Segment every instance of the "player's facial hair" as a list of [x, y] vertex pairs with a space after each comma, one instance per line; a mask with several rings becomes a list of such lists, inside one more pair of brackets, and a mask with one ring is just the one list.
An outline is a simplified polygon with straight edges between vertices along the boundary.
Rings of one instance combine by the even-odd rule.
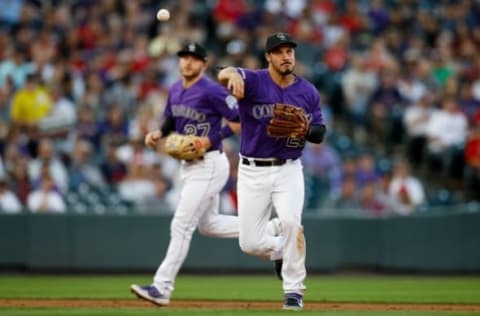
[[292, 67], [285, 70], [283, 70], [279, 67], [277, 67], [272, 61], [271, 63], [272, 67], [276, 73], [277, 71], [277, 73], [282, 76], [286, 76], [292, 74], [294, 71], [294, 64], [293, 62], [291, 63]]
[[188, 75], [186, 75], [182, 74], [182, 76], [186, 79], [184, 80], [190, 81], [200, 76], [201, 72], [202, 71], [196, 71]]
[[190, 68], [190, 70], [188, 74], [185, 74], [185, 71], [181, 70], [181, 74], [183, 78], [187, 81], [191, 81], [201, 76], [203, 69], [200, 69]]

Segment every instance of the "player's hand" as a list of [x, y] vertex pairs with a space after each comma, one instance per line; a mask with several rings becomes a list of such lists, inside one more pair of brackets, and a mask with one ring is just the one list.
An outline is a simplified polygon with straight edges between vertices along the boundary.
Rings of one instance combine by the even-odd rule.
[[199, 137], [199, 139], [198, 139], [202, 144], [202, 145], [205, 149], [206, 150], [210, 149], [211, 145], [212, 145], [211, 140], [207, 137]]
[[145, 143], [148, 147], [152, 148], [156, 148], [161, 137], [161, 131], [159, 130], [155, 130], [157, 131], [149, 132], [145, 137]]
[[221, 70], [218, 74], [218, 79], [222, 85], [224, 85], [230, 92], [234, 96], [238, 99], [244, 98], [244, 81], [241, 75], [237, 72], [236, 68], [232, 67], [228, 67]]
[[227, 88], [233, 96], [234, 96], [238, 99], [242, 99], [244, 96], [244, 81], [240, 74], [236, 73], [232, 75], [231, 75], [227, 83]]

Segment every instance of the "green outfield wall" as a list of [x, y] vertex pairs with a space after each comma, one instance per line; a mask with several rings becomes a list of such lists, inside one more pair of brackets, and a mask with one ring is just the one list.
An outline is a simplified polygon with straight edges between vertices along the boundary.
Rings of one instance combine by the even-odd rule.
[[[306, 214], [304, 222], [307, 245], [307, 264], [309, 271], [335, 271], [341, 269], [403, 270], [425, 272], [480, 272], [480, 212], [450, 215], [416, 216], [405, 218], [320, 218]], [[170, 216], [48, 215], [20, 214], [20, 215], [0, 215], [0, 270], [13, 269], [37, 270], [98, 271], [126, 272], [131, 271], [153, 271], [162, 260], [168, 244]], [[243, 254], [238, 247], [237, 240], [225, 240], [205, 237], [195, 233], [184, 267], [185, 270], [248, 271], [271, 271], [271, 262]]]

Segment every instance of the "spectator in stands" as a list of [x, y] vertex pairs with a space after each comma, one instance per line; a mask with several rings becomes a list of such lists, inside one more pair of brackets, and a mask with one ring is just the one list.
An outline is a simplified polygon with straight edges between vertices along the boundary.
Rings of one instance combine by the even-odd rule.
[[139, 139], [143, 139], [145, 135], [149, 132], [158, 128], [158, 120], [155, 116], [154, 110], [152, 106], [144, 106], [137, 109], [137, 112], [134, 118], [129, 121], [128, 133], [130, 139], [135, 138]]
[[118, 145], [114, 144], [108, 144], [100, 164], [100, 169], [104, 177], [111, 187], [115, 187], [119, 183], [126, 177], [127, 173], [127, 165], [122, 161], [118, 158], [117, 153]]
[[472, 95], [473, 97], [476, 101], [480, 101], [480, 53], [477, 53], [476, 55], [474, 64], [472, 68], [473, 72], [471, 79], [473, 81], [472, 84]]
[[344, 214], [360, 214], [360, 210], [361, 208], [358, 193], [358, 189], [356, 181], [354, 177], [349, 176], [344, 178], [342, 182], [340, 195], [336, 197], [331, 196], [326, 198], [324, 205], [321, 209], [329, 213], [341, 215]]
[[387, 209], [387, 205], [385, 205], [383, 200], [379, 197], [377, 189], [377, 181], [369, 181], [363, 185], [360, 191], [359, 203], [361, 208], [365, 214], [375, 216], [382, 216], [386, 214], [388, 210]]
[[353, 0], [345, 0], [345, 9], [342, 13], [339, 18], [339, 24], [343, 26], [350, 34], [355, 35], [359, 33], [367, 28], [368, 24], [367, 16], [363, 14], [360, 9], [360, 5], [357, 1]]
[[10, 214], [17, 213], [21, 212], [22, 208], [22, 206], [16, 195], [10, 190], [8, 188], [7, 182], [5, 178], [0, 178], [0, 213], [8, 213]]
[[155, 152], [148, 148], [144, 146], [143, 135], [142, 133], [136, 134], [130, 134], [128, 143], [119, 146], [116, 152], [118, 159], [127, 165], [133, 164], [141, 164], [150, 167], [157, 159]]
[[403, 118], [406, 134], [406, 156], [414, 168], [419, 167], [422, 163], [424, 159], [426, 149], [427, 133], [427, 128], [431, 116], [434, 110], [432, 102], [432, 95], [426, 95], [412, 105], [407, 107]]
[[10, 173], [9, 184], [10, 187], [17, 197], [22, 205], [25, 206], [27, 205], [27, 200], [28, 196], [32, 189], [32, 184], [31, 186], [30, 180], [28, 176], [28, 162], [24, 159], [20, 159], [13, 165]]
[[394, 144], [399, 144], [402, 140], [401, 138], [403, 134], [402, 130], [403, 126], [401, 120], [404, 108], [404, 100], [397, 86], [397, 79], [398, 75], [395, 69], [384, 70], [380, 74], [379, 85], [376, 90], [372, 93], [369, 103], [370, 107], [368, 114], [369, 128], [369, 132], [371, 133], [372, 145], [380, 150], [387, 150], [387, 153], [390, 153]]
[[363, 56], [357, 53], [351, 56], [350, 61], [350, 67], [344, 73], [342, 77], [342, 88], [345, 98], [348, 115], [352, 120], [351, 129], [350, 134], [355, 137], [360, 135], [357, 133], [364, 124], [365, 120], [365, 113], [367, 109], [370, 96], [376, 87], [377, 83], [377, 77], [375, 73], [367, 68]]
[[152, 214], [156, 214], [160, 213], [167, 214], [172, 214], [174, 210], [168, 202], [167, 194], [169, 190], [170, 184], [166, 178], [157, 177], [152, 180], [155, 190], [154, 195], [147, 196], [142, 200], [137, 203], [139, 213]]
[[118, 105], [114, 105], [109, 108], [106, 119], [99, 123], [99, 133], [101, 136], [101, 144], [104, 146], [109, 143], [113, 142], [120, 145], [127, 143], [128, 139], [128, 123], [123, 114], [120, 107]]
[[81, 185], [85, 184], [92, 189], [106, 189], [106, 183], [100, 170], [97, 165], [94, 165], [92, 159], [92, 146], [87, 140], [78, 140], [75, 146], [73, 154], [73, 160], [70, 167], [69, 174], [69, 186], [70, 190], [77, 191]]
[[373, 0], [368, 10], [367, 16], [369, 21], [368, 20], [368, 24], [370, 28], [374, 34], [381, 34], [389, 25], [389, 11], [385, 4], [383, 0]]
[[118, 104], [120, 107], [123, 113], [135, 115], [136, 106], [135, 91], [132, 82], [132, 78], [127, 69], [126, 69], [124, 74], [120, 74], [120, 78], [112, 83], [105, 93], [105, 100], [106, 104]]
[[97, 152], [100, 150], [100, 132], [95, 113], [90, 106], [86, 105], [82, 105], [78, 110], [77, 115], [78, 119], [75, 127], [75, 131], [76, 139], [83, 139], [87, 140], [93, 144]]
[[472, 84], [468, 82], [466, 82], [460, 85], [460, 94], [458, 100], [459, 108], [465, 115], [469, 124], [474, 124], [475, 115], [480, 109], [480, 100], [476, 100], [473, 95], [473, 91]]
[[[307, 173], [312, 176], [312, 190], [314, 190], [313, 194], [319, 197], [324, 197], [327, 195], [338, 196], [341, 190], [342, 172], [342, 163], [339, 155], [335, 149], [326, 142], [319, 144], [308, 143], [305, 148], [302, 158], [302, 162]], [[309, 206], [315, 208], [319, 206], [321, 201], [317, 201], [315, 205], [311, 205]]]
[[389, 190], [390, 195], [395, 203], [395, 207], [391, 210], [401, 215], [408, 215], [413, 213], [421, 204], [425, 202], [425, 195], [422, 183], [415, 177], [411, 173], [410, 167], [408, 163], [401, 161], [399, 161], [394, 164], [393, 175], [390, 185]]
[[52, 179], [53, 184], [62, 192], [66, 192], [68, 188], [68, 172], [63, 162], [59, 158], [57, 154], [53, 145], [52, 141], [48, 139], [41, 139], [39, 143], [39, 152], [37, 158], [29, 161], [28, 168], [28, 172], [30, 181], [38, 181], [42, 176], [42, 169], [47, 168], [49, 174]]
[[40, 121], [47, 116], [52, 106], [52, 102], [49, 94], [45, 88], [40, 83], [40, 78], [38, 73], [32, 73], [27, 75], [25, 86], [17, 90], [12, 99], [10, 116], [13, 132], [19, 132], [27, 137], [27, 141], [30, 153], [32, 156], [36, 156], [37, 152], [36, 153], [38, 134], [38, 125]]
[[35, 65], [27, 60], [27, 51], [25, 51], [25, 48], [17, 46], [11, 42], [11, 45], [5, 48], [5, 55], [3, 61], [0, 62], [0, 88], [4, 88], [11, 79], [13, 86], [16, 89], [23, 87], [25, 81], [29, 74], [33, 73], [35, 69]]
[[398, 90], [402, 98], [406, 103], [406, 107], [417, 102], [427, 93], [427, 89], [424, 83], [418, 78], [416, 78], [415, 73], [411, 71], [407, 71], [399, 78], [398, 85]]
[[376, 168], [374, 155], [368, 152], [365, 152], [360, 154], [359, 158], [357, 160], [355, 172], [354, 174], [358, 187], [361, 188], [366, 184], [370, 182], [376, 182], [380, 177], [380, 175]]
[[39, 121], [47, 116], [52, 106], [52, 102], [50, 96], [45, 88], [40, 85], [40, 79], [38, 73], [31, 73], [27, 75], [25, 86], [17, 91], [13, 98], [11, 108], [11, 120], [18, 128], [36, 129]]
[[466, 166], [465, 175], [467, 194], [467, 198], [470, 199], [475, 200], [480, 202], [480, 112], [479, 110], [475, 116], [474, 124], [472, 127], [471, 132], [468, 138], [466, 146], [465, 153]]
[[393, 178], [392, 171], [390, 167], [382, 172], [379, 180], [376, 184], [376, 192], [375, 192], [377, 200], [385, 207], [385, 212], [382, 213], [382, 215], [386, 215], [399, 213], [400, 206], [398, 201], [391, 196], [390, 191], [390, 186]]
[[123, 200], [131, 202], [136, 205], [140, 205], [142, 203], [147, 199], [154, 197], [156, 192], [155, 186], [152, 180], [148, 176], [149, 170], [147, 166], [141, 163], [132, 162], [128, 166], [128, 173], [127, 177], [118, 184], [118, 191], [120, 195]]
[[20, 138], [20, 133], [15, 133], [15, 135], [11, 133], [9, 141], [6, 145], [3, 154], [3, 158], [2, 160], [4, 168], [7, 173], [11, 173], [13, 170], [15, 165], [21, 160], [26, 161], [29, 157], [29, 153], [27, 148], [21, 142]]
[[456, 99], [449, 98], [442, 101], [442, 107], [431, 115], [427, 128], [427, 156], [431, 171], [437, 173], [440, 169], [448, 179], [454, 178], [461, 179], [463, 175], [463, 164], [464, 148], [467, 132], [468, 123], [464, 113], [460, 111]]
[[49, 176], [42, 177], [40, 188], [30, 193], [27, 200], [27, 205], [29, 210], [34, 213], [64, 213], [66, 210], [66, 206], [61, 195], [54, 189], [54, 183], [53, 178]]
[[52, 108], [44, 118], [40, 120], [38, 124], [39, 134], [43, 137], [52, 139], [56, 151], [62, 154], [71, 152], [72, 148], [71, 142], [73, 130], [76, 122], [77, 116], [75, 105], [72, 101], [65, 97], [63, 90], [58, 84], [54, 84], [50, 92], [51, 92]]

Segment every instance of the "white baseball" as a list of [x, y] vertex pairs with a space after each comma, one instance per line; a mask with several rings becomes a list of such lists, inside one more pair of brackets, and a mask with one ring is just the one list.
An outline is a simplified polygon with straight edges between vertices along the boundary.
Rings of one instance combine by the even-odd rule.
[[156, 16], [158, 21], [163, 21], [161, 22], [168, 21], [170, 17], [170, 13], [169, 10], [165, 9], [159, 9], [157, 12]]

